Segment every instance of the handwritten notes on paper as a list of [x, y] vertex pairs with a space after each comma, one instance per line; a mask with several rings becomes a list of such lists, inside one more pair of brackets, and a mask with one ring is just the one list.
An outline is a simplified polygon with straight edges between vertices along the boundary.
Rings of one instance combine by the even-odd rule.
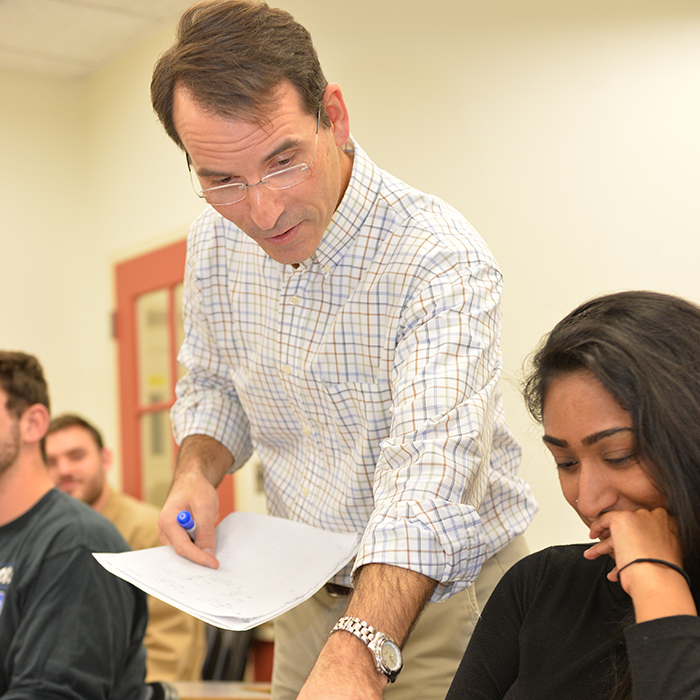
[[95, 557], [104, 568], [148, 593], [204, 621], [221, 628], [235, 630], [250, 629], [283, 613], [312, 596], [340, 569], [348, 563], [359, 549], [361, 533], [336, 533], [285, 519], [253, 513], [236, 512], [227, 516], [217, 527], [217, 558], [221, 566], [216, 570], [198, 565], [177, 555], [170, 546], [120, 553], [95, 553]]

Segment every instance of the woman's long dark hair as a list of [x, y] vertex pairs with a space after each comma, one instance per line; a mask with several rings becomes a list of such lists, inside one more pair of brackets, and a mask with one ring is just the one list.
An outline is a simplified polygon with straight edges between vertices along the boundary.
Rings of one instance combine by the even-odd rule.
[[[647, 291], [630, 291], [603, 296], [584, 303], [560, 321], [546, 337], [532, 359], [532, 366], [524, 386], [524, 395], [528, 411], [540, 422], [547, 391], [553, 379], [563, 374], [582, 369], [590, 371], [631, 415], [640, 455], [651, 476], [667, 499], [668, 509], [677, 520], [684, 567], [691, 577], [693, 595], [697, 604], [700, 600], [700, 308], [678, 297]], [[627, 668], [624, 674], [629, 685], [629, 673]]]

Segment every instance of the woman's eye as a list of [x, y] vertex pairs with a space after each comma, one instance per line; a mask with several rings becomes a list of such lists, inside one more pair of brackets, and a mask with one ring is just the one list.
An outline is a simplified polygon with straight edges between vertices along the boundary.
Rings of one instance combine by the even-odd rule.
[[637, 461], [637, 456], [636, 452], [631, 454], [618, 457], [610, 457], [605, 459], [607, 463], [613, 466], [623, 466], [631, 463]]
[[563, 471], [572, 471], [576, 467], [578, 463], [574, 460], [568, 460], [566, 461], [557, 461], [556, 464], [558, 470]]

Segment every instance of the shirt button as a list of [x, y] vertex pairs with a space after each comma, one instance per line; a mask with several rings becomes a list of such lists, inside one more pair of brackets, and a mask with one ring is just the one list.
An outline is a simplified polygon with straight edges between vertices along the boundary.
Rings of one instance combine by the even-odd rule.
[[285, 365], [284, 367], [283, 365], [282, 371], [287, 375], [291, 374], [291, 368], [289, 365]]
[[298, 296], [294, 295], [290, 298], [290, 303], [293, 305], [298, 305], [300, 301]]
[[311, 434], [311, 430], [310, 426], [306, 425], [304, 425], [302, 429], [303, 433], [308, 436], [309, 435]]
[[331, 271], [331, 266], [329, 265], [327, 265], [323, 267], [323, 272], [327, 274], [329, 274]]
[[307, 487], [303, 487], [301, 491], [303, 497], [308, 497], [310, 493], [310, 491]]

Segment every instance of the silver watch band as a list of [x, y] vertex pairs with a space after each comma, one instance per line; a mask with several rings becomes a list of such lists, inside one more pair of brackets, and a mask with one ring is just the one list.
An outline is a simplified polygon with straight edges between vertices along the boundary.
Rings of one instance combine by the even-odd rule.
[[351, 633], [358, 637], [364, 643], [368, 645], [374, 640], [377, 634], [377, 630], [367, 623], [359, 618], [346, 616], [339, 619], [332, 631], [343, 630]]
[[331, 633], [341, 630], [349, 632], [360, 639], [374, 656], [375, 664], [378, 671], [387, 677], [391, 684], [395, 681], [403, 666], [403, 662], [400, 648], [395, 641], [383, 633], [378, 631], [368, 623], [356, 617], [346, 616], [339, 619], [337, 623], [331, 631]]

